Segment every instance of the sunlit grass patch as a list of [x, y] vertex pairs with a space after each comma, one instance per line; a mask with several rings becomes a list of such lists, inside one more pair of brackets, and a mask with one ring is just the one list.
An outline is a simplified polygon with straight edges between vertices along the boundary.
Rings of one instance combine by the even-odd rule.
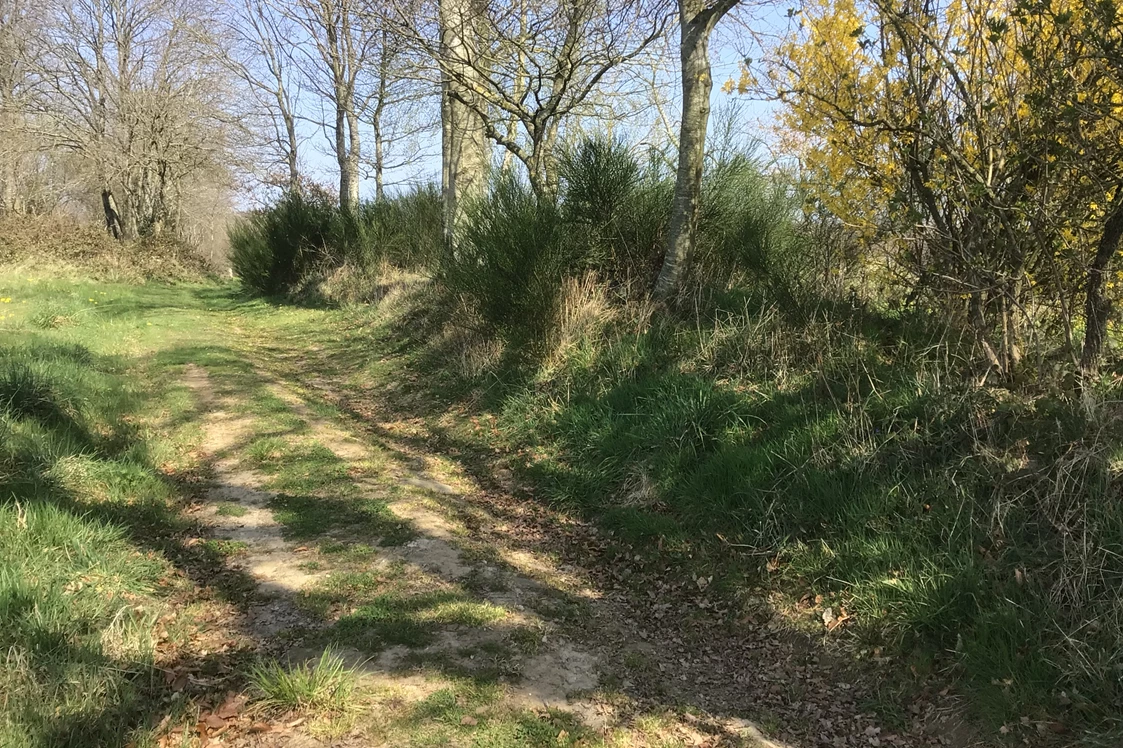
[[500, 620], [507, 615], [506, 611], [490, 603], [475, 601], [456, 591], [443, 591], [413, 594], [394, 591], [379, 594], [363, 602], [336, 623], [332, 633], [342, 640], [369, 649], [392, 645], [415, 647], [425, 646], [433, 641], [442, 627], [450, 625], [481, 626]]
[[420, 748], [443, 746], [475, 746], [481, 748], [520, 748], [527, 746], [542, 748], [561, 746], [602, 746], [606, 744], [599, 736], [585, 728], [575, 715], [561, 710], [545, 709], [536, 711], [514, 708], [503, 703], [504, 691], [499, 685], [466, 678], [452, 678], [448, 685], [409, 705], [393, 706], [382, 711], [374, 729], [374, 734], [395, 744]]
[[240, 504], [229, 502], [223, 502], [216, 507], [215, 511], [216, 515], [226, 517], [240, 517], [245, 515], [248, 511], [246, 507]]
[[[177, 385], [177, 371], [161, 355], [207, 335], [207, 326], [192, 318], [207, 304], [195, 289], [115, 286], [56, 279], [40, 282], [0, 278], [32, 323], [24, 328], [0, 327], [0, 745], [21, 748], [56, 746], [146, 744], [149, 724], [156, 724], [163, 709], [163, 675], [155, 669], [165, 647], [181, 647], [192, 631], [191, 583], [168, 563], [180, 551], [185, 523], [177, 514], [182, 497], [176, 471], [196, 464], [191, 454], [200, 432], [190, 422], [196, 405]], [[157, 333], [143, 319], [155, 308], [163, 324]], [[186, 606], [165, 626], [172, 598]]]
[[399, 563], [385, 566], [377, 570], [335, 572], [304, 593], [300, 601], [303, 607], [321, 616], [332, 617], [332, 610], [340, 614], [328, 634], [332, 640], [373, 651], [389, 646], [423, 647], [433, 642], [441, 630], [448, 626], [481, 627], [504, 620], [508, 615], [506, 609], [488, 602], [477, 600], [458, 588], [424, 576]]
[[355, 488], [348, 471], [347, 463], [326, 447], [315, 441], [291, 436], [267, 436], [256, 439], [246, 447], [245, 454], [269, 476], [269, 486], [279, 491], [295, 494], [305, 494], [328, 491], [338, 494], [354, 494]]
[[7, 746], [43, 746], [50, 735], [59, 744], [79, 745], [78, 740], [112, 743], [127, 732], [131, 713], [143, 709], [148, 675], [154, 663], [153, 621], [164, 609], [154, 594], [168, 568], [159, 558], [136, 553], [120, 528], [71, 513], [52, 504], [34, 500], [28, 503], [10, 502], [0, 507], [0, 650], [0, 693], [5, 694], [0, 711], [0, 744]]
[[207, 539], [201, 544], [205, 552], [217, 560], [240, 557], [248, 554], [249, 546], [246, 542], [233, 540], [221, 539]]
[[258, 695], [259, 703], [264, 707], [280, 711], [299, 710], [322, 711], [342, 711], [350, 707], [356, 690], [357, 678], [355, 671], [345, 665], [344, 660], [327, 647], [318, 660], [295, 665], [285, 665], [275, 660], [259, 663], [253, 666], [248, 673], [249, 682]]

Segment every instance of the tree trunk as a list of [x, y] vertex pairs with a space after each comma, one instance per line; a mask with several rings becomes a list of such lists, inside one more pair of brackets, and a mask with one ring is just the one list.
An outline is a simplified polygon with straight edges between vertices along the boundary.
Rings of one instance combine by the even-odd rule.
[[381, 132], [380, 118], [375, 118], [374, 123], [374, 163], [375, 197], [377, 202], [382, 202], [384, 199], [384, 145]]
[[301, 189], [298, 156], [298, 146], [295, 117], [286, 112], [283, 116], [285, 124], [287, 143], [285, 150], [288, 169], [288, 191], [295, 196], [301, 194]]
[[119, 212], [118, 212], [115, 199], [111, 191], [107, 188], [103, 188], [101, 195], [103, 208], [107, 230], [114, 238], [120, 240], [122, 237], [122, 229]]
[[4, 162], [3, 174], [0, 178], [0, 216], [17, 214], [16, 178], [15, 153], [3, 155]]
[[[359, 162], [361, 149], [360, 134], [357, 115], [354, 106], [353, 96], [349, 98], [346, 114], [349, 144], [346, 153], [347, 168], [346, 177], [347, 198], [345, 203], [341, 202], [342, 209], [346, 212], [353, 212], [359, 205]], [[343, 196], [343, 180], [341, 176], [341, 201]]]
[[446, 243], [452, 247], [463, 220], [467, 203], [486, 192], [490, 153], [484, 121], [469, 104], [477, 96], [464, 81], [473, 79], [475, 73], [471, 63], [479, 54], [479, 38], [473, 22], [472, 0], [440, 0], [441, 48], [444, 96], [442, 103], [442, 175], [444, 210], [444, 231]]
[[556, 149], [558, 128], [556, 121], [536, 131], [541, 132], [541, 136], [532, 143], [532, 150], [528, 165], [528, 170], [532, 188], [539, 199], [552, 202], [556, 202], [560, 186]]
[[358, 199], [358, 173], [353, 142], [357, 138], [357, 133], [348, 134], [348, 126], [347, 99], [341, 99], [336, 102], [335, 148], [339, 173], [339, 201], [340, 209], [346, 213], [351, 213], [357, 205]]
[[1109, 265], [1118, 249], [1123, 233], [1123, 186], [1118, 186], [1111, 213], [1107, 216], [1095, 256], [1087, 274], [1085, 298], [1085, 334], [1081, 358], [1082, 375], [1086, 379], [1095, 376], [1102, 356], [1107, 324], [1111, 311], [1111, 303], [1104, 296], [1104, 288]]
[[119, 211], [119, 219], [121, 227], [121, 238], [129, 241], [137, 239], [139, 235], [140, 196], [134, 179], [128, 179], [124, 185], [125, 197], [123, 211]]
[[379, 62], [379, 74], [377, 100], [372, 116], [374, 159], [375, 194], [377, 202], [382, 202], [384, 198], [384, 144], [382, 128], [382, 121], [387, 102], [390, 68], [390, 38], [388, 29], [383, 29], [381, 37], [381, 54]]
[[712, 81], [708, 49], [709, 37], [718, 20], [734, 6], [738, 0], [721, 0], [709, 6], [702, 0], [679, 0], [680, 30], [680, 50], [683, 104], [680, 128], [678, 167], [664, 260], [652, 294], [656, 299], [667, 300], [678, 289], [696, 242], [705, 150], [705, 139], [709, 116]]

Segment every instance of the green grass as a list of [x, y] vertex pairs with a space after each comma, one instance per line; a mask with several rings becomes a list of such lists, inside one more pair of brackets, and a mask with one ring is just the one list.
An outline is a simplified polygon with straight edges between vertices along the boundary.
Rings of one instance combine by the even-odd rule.
[[215, 513], [219, 516], [230, 517], [240, 517], [245, 515], [248, 510], [243, 506], [239, 504], [228, 502], [224, 502], [216, 507]]
[[[519, 356], [498, 359], [482, 371], [459, 372], [451, 363], [466, 355], [452, 346], [442, 301], [421, 290], [386, 314], [354, 309], [326, 340], [316, 362], [354, 397], [385, 388], [400, 419], [420, 418], [467, 469], [488, 476], [498, 462], [514, 470], [537, 500], [594, 518], [636, 553], [650, 554], [658, 546], [664, 564], [713, 578], [713, 589], [729, 595], [761, 588], [779, 590], [793, 603], [807, 593], [853, 616], [839, 633], [861, 648], [880, 647], [920, 666], [897, 687], [902, 695], [933, 672], [955, 679], [969, 694], [974, 714], [993, 726], [1016, 721], [1028, 713], [1058, 716], [1093, 735], [1119, 735], [1123, 688], [1113, 664], [1123, 649], [1116, 580], [1123, 578], [1123, 509], [1109, 498], [1117, 488], [1123, 434], [1114, 419], [1088, 415], [1062, 392], [973, 389], [957, 366], [955, 341], [940, 349], [940, 330], [918, 320], [841, 311], [828, 321], [799, 326], [774, 314], [715, 312], [708, 322], [634, 322], [626, 308], [545, 368]], [[1057, 523], [1062, 516], [1096, 538], [1092, 557], [1081, 558]], [[819, 633], [818, 610], [802, 624]], [[1080, 567], [1098, 572], [1082, 586]]]
[[[75, 282], [0, 279], [0, 296], [12, 298], [13, 313], [0, 328], [0, 650], [0, 746], [73, 746], [146, 741], [152, 712], [160, 707], [156, 621], [169, 610], [170, 596], [186, 594], [185, 582], [175, 574], [171, 556], [185, 527], [175, 512], [179, 489], [164, 476], [186, 452], [195, 431], [184, 422], [188, 405], [165, 377], [150, 378], [140, 351], [152, 351], [155, 341], [145, 317], [169, 305], [204, 308], [194, 288], [148, 290]], [[167, 315], [166, 324], [188, 326], [182, 316]], [[117, 315], [128, 307], [138, 316]]]
[[[313, 368], [325, 376], [344, 376], [368, 354], [357, 350], [354, 361], [327, 355], [309, 361], [305, 335], [334, 344], [346, 339], [344, 312], [278, 307], [217, 286], [126, 285], [0, 275], [0, 298], [12, 297], [0, 321], [0, 698], [0, 745], [16, 748], [129, 744], [153, 748], [164, 717], [190, 731], [198, 714], [244, 686], [270, 711], [298, 710], [346, 714], [325, 730], [357, 728], [376, 743], [384, 735], [396, 745], [598, 745], [568, 714], [515, 709], [505, 703], [495, 663], [536, 645], [536, 633], [504, 628], [508, 612], [482, 599], [471, 584], [451, 585], [403, 565], [381, 566], [379, 547], [407, 542], [415, 533], [389, 511], [386, 500], [403, 492], [382, 476], [403, 455], [392, 444], [349, 466], [314, 440], [310, 428], [275, 391], [270, 380], [290, 381], [287, 367]], [[307, 612], [330, 619], [322, 643], [376, 651], [393, 644], [411, 645], [419, 659], [409, 663], [440, 683], [445, 694], [425, 700], [374, 704], [335, 655], [294, 667], [254, 659], [252, 643], [239, 632], [218, 651], [208, 650], [231, 611], [255, 601], [253, 581], [227, 565], [250, 549], [246, 543], [204, 537], [181, 508], [196, 508], [205, 494], [204, 471], [195, 448], [203, 441], [198, 398], [182, 381], [187, 364], [202, 366], [222, 407], [253, 418], [253, 436], [234, 456], [261, 473], [277, 496], [272, 506], [288, 537], [318, 550], [306, 563], [325, 577], [299, 600]], [[479, 642], [446, 655], [421, 649], [449, 631], [479, 632]], [[338, 419], [341, 413], [314, 400], [308, 409], [322, 419]], [[240, 517], [244, 507], [228, 502], [215, 507], [220, 516]], [[181, 670], [192, 673], [183, 692], [172, 686]]]
[[[571, 714], [558, 710], [531, 711], [507, 707], [502, 704], [502, 688], [470, 678], [453, 679], [451, 685], [434, 692], [422, 700], [402, 708], [386, 710], [379, 733], [393, 744], [422, 748], [442, 746], [477, 746], [481, 748], [519, 748], [526, 746], [549, 748], [556, 746], [599, 746], [607, 744]], [[625, 741], [614, 745], [634, 744]], [[677, 745], [677, 742], [669, 742], [662, 745]]]
[[302, 595], [301, 606], [320, 615], [329, 615], [334, 609], [343, 611], [327, 634], [335, 642], [359, 648], [374, 653], [387, 646], [402, 645], [413, 648], [423, 647], [434, 642], [439, 633], [451, 626], [479, 628], [504, 619], [508, 613], [494, 604], [474, 599], [467, 591], [409, 570], [399, 563], [379, 570], [337, 571]]
[[[795, 600], [807, 593], [855, 617], [834, 636], [899, 654], [905, 676], [881, 689], [876, 711], [892, 716], [927, 672], [957, 679], [977, 715], [993, 724], [1059, 717], [1073, 731], [1110, 741], [1122, 729], [1123, 689], [1116, 666], [1123, 651], [1118, 599], [1123, 555], [1123, 509], [1116, 500], [1123, 450], [1118, 421], [1085, 413], [1062, 393], [970, 389], [962, 376], [932, 358], [929, 334], [908, 320], [853, 316], [803, 328], [752, 314], [719, 314], [709, 327], [673, 322], [640, 325], [622, 313], [545, 367], [519, 357], [461, 375], [431, 296], [401, 303], [396, 317], [365, 310], [300, 309], [245, 298], [217, 286], [137, 286], [0, 276], [0, 366], [0, 631], [8, 656], [0, 665], [0, 745], [81, 745], [88, 733], [104, 743], [144, 742], [152, 715], [155, 652], [142, 633], [187, 583], [173, 572], [192, 556], [215, 566], [246, 548], [213, 540], [185, 550], [189, 527], [176, 511], [201, 433], [194, 396], [179, 383], [188, 362], [207, 368], [217, 397], [232, 396], [256, 427], [242, 454], [278, 494], [271, 505], [288, 538], [315, 547], [328, 578], [301, 601], [314, 614], [332, 616], [327, 641], [376, 651], [392, 644], [423, 647], [449, 626], [488, 627], [503, 613], [478, 601], [487, 579], [427, 591], [370, 568], [380, 547], [408, 542], [414, 535], [386, 506], [394, 487], [372, 497], [358, 490], [353, 469], [323, 446], [263, 376], [291, 383], [314, 371], [361, 405], [385, 391], [395, 410], [369, 420], [376, 453], [363, 478], [387, 471], [416, 437], [380, 432], [379, 418], [418, 419], [436, 441], [415, 446], [446, 451], [468, 471], [515, 470], [532, 499], [597, 519], [627, 550], [692, 575], [713, 575], [713, 589], [731, 596], [771, 588]], [[448, 724], [431, 714], [412, 739], [502, 745], [538, 740], [516, 714], [491, 722]], [[217, 592], [235, 599], [247, 589], [228, 578]], [[312, 398], [311, 412], [333, 420], [341, 414]]]
[[289, 667], [274, 660], [256, 664], [249, 670], [249, 682], [258, 695], [259, 703], [266, 708], [282, 711], [295, 711], [336, 712], [343, 711], [352, 705], [357, 685], [357, 677], [354, 670], [347, 667], [342, 658], [326, 648], [318, 659]]

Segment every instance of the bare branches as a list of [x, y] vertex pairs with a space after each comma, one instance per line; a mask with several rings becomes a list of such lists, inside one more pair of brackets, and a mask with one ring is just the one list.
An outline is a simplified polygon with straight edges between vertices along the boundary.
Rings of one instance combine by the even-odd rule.
[[607, 84], [610, 78], [666, 32], [671, 6], [662, 0], [634, 0], [608, 5], [598, 0], [582, 0], [535, 2], [521, 0], [511, 3], [482, 3], [459, 25], [445, 23], [445, 34], [458, 38], [469, 37], [481, 39], [478, 45], [442, 45], [425, 19], [398, 14], [397, 19], [416, 45], [436, 60], [454, 98], [485, 121], [488, 138], [524, 163], [536, 191], [543, 196], [557, 191], [554, 152], [564, 120], [577, 113], [592, 115], [605, 108], [593, 95]]

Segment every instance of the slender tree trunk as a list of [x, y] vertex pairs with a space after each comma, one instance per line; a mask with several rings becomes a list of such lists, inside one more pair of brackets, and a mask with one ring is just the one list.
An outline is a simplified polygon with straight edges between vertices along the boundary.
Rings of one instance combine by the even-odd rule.
[[442, 147], [441, 166], [442, 224], [445, 244], [450, 250], [452, 246], [452, 219], [450, 210], [452, 187], [452, 143], [453, 139], [452, 126], [451, 100], [449, 95], [450, 83], [447, 75], [443, 73], [441, 83], [440, 113], [441, 123], [441, 143]]
[[139, 236], [139, 216], [141, 208], [140, 197], [135, 178], [130, 178], [124, 185], [125, 192], [124, 209], [119, 215], [121, 226], [121, 238], [125, 240], [136, 240]]
[[372, 116], [376, 201], [381, 202], [384, 198], [384, 145], [382, 127], [382, 119], [386, 107], [388, 91], [388, 81], [390, 73], [390, 38], [388, 29], [383, 29], [381, 37], [381, 54], [379, 62], [379, 74], [377, 100]]
[[283, 116], [285, 125], [287, 144], [285, 149], [288, 171], [288, 191], [294, 195], [299, 195], [301, 191], [301, 184], [298, 159], [298, 146], [295, 117], [286, 112]]
[[374, 165], [375, 195], [377, 203], [384, 200], [384, 145], [381, 132], [381, 126], [380, 119], [376, 117], [374, 120]]
[[[346, 204], [341, 206], [346, 211], [354, 211], [359, 205], [359, 164], [361, 148], [361, 136], [358, 125], [358, 117], [355, 111], [353, 96], [348, 99], [346, 115], [348, 127], [348, 148], [346, 153], [347, 167], [347, 195]], [[343, 193], [341, 188], [341, 199]]]
[[540, 200], [556, 201], [560, 185], [556, 153], [557, 127], [556, 123], [534, 131], [535, 138], [530, 147], [530, 154], [526, 163], [527, 170], [532, 189]]
[[1107, 324], [1111, 311], [1111, 305], [1104, 295], [1104, 289], [1108, 268], [1123, 238], [1123, 193], [1123, 186], [1119, 186], [1110, 214], [1106, 219], [1097, 250], [1087, 274], [1085, 297], [1085, 334], [1081, 358], [1082, 374], [1086, 379], [1095, 375], [1102, 356]]
[[5, 157], [4, 173], [0, 180], [0, 216], [13, 215], [17, 213], [16, 209], [15, 168], [13, 162], [14, 156], [10, 157]]
[[709, 37], [718, 20], [736, 4], [737, 0], [720, 0], [710, 6], [702, 0], [679, 0], [680, 30], [680, 49], [683, 109], [680, 127], [678, 164], [671, 216], [663, 265], [656, 282], [653, 294], [656, 299], [665, 300], [672, 296], [677, 289], [685, 272], [696, 241], [705, 151], [705, 139], [709, 116], [712, 81], [708, 49]]
[[339, 202], [340, 208], [343, 212], [350, 213], [354, 208], [357, 202], [358, 182], [358, 175], [352, 155], [349, 149], [348, 124], [348, 119], [346, 110], [347, 102], [342, 93], [337, 93], [335, 127], [335, 147], [337, 163], [339, 170]]
[[112, 192], [107, 188], [103, 188], [101, 196], [107, 231], [116, 239], [120, 240], [122, 237], [122, 229], [121, 222], [115, 199]]
[[444, 76], [444, 98], [442, 102], [442, 175], [444, 207], [444, 231], [446, 243], [452, 248], [468, 202], [486, 192], [490, 153], [483, 120], [470, 105], [477, 96], [466, 83], [476, 76], [472, 63], [478, 57], [480, 44], [473, 14], [472, 0], [441, 0], [440, 9], [442, 67]]

